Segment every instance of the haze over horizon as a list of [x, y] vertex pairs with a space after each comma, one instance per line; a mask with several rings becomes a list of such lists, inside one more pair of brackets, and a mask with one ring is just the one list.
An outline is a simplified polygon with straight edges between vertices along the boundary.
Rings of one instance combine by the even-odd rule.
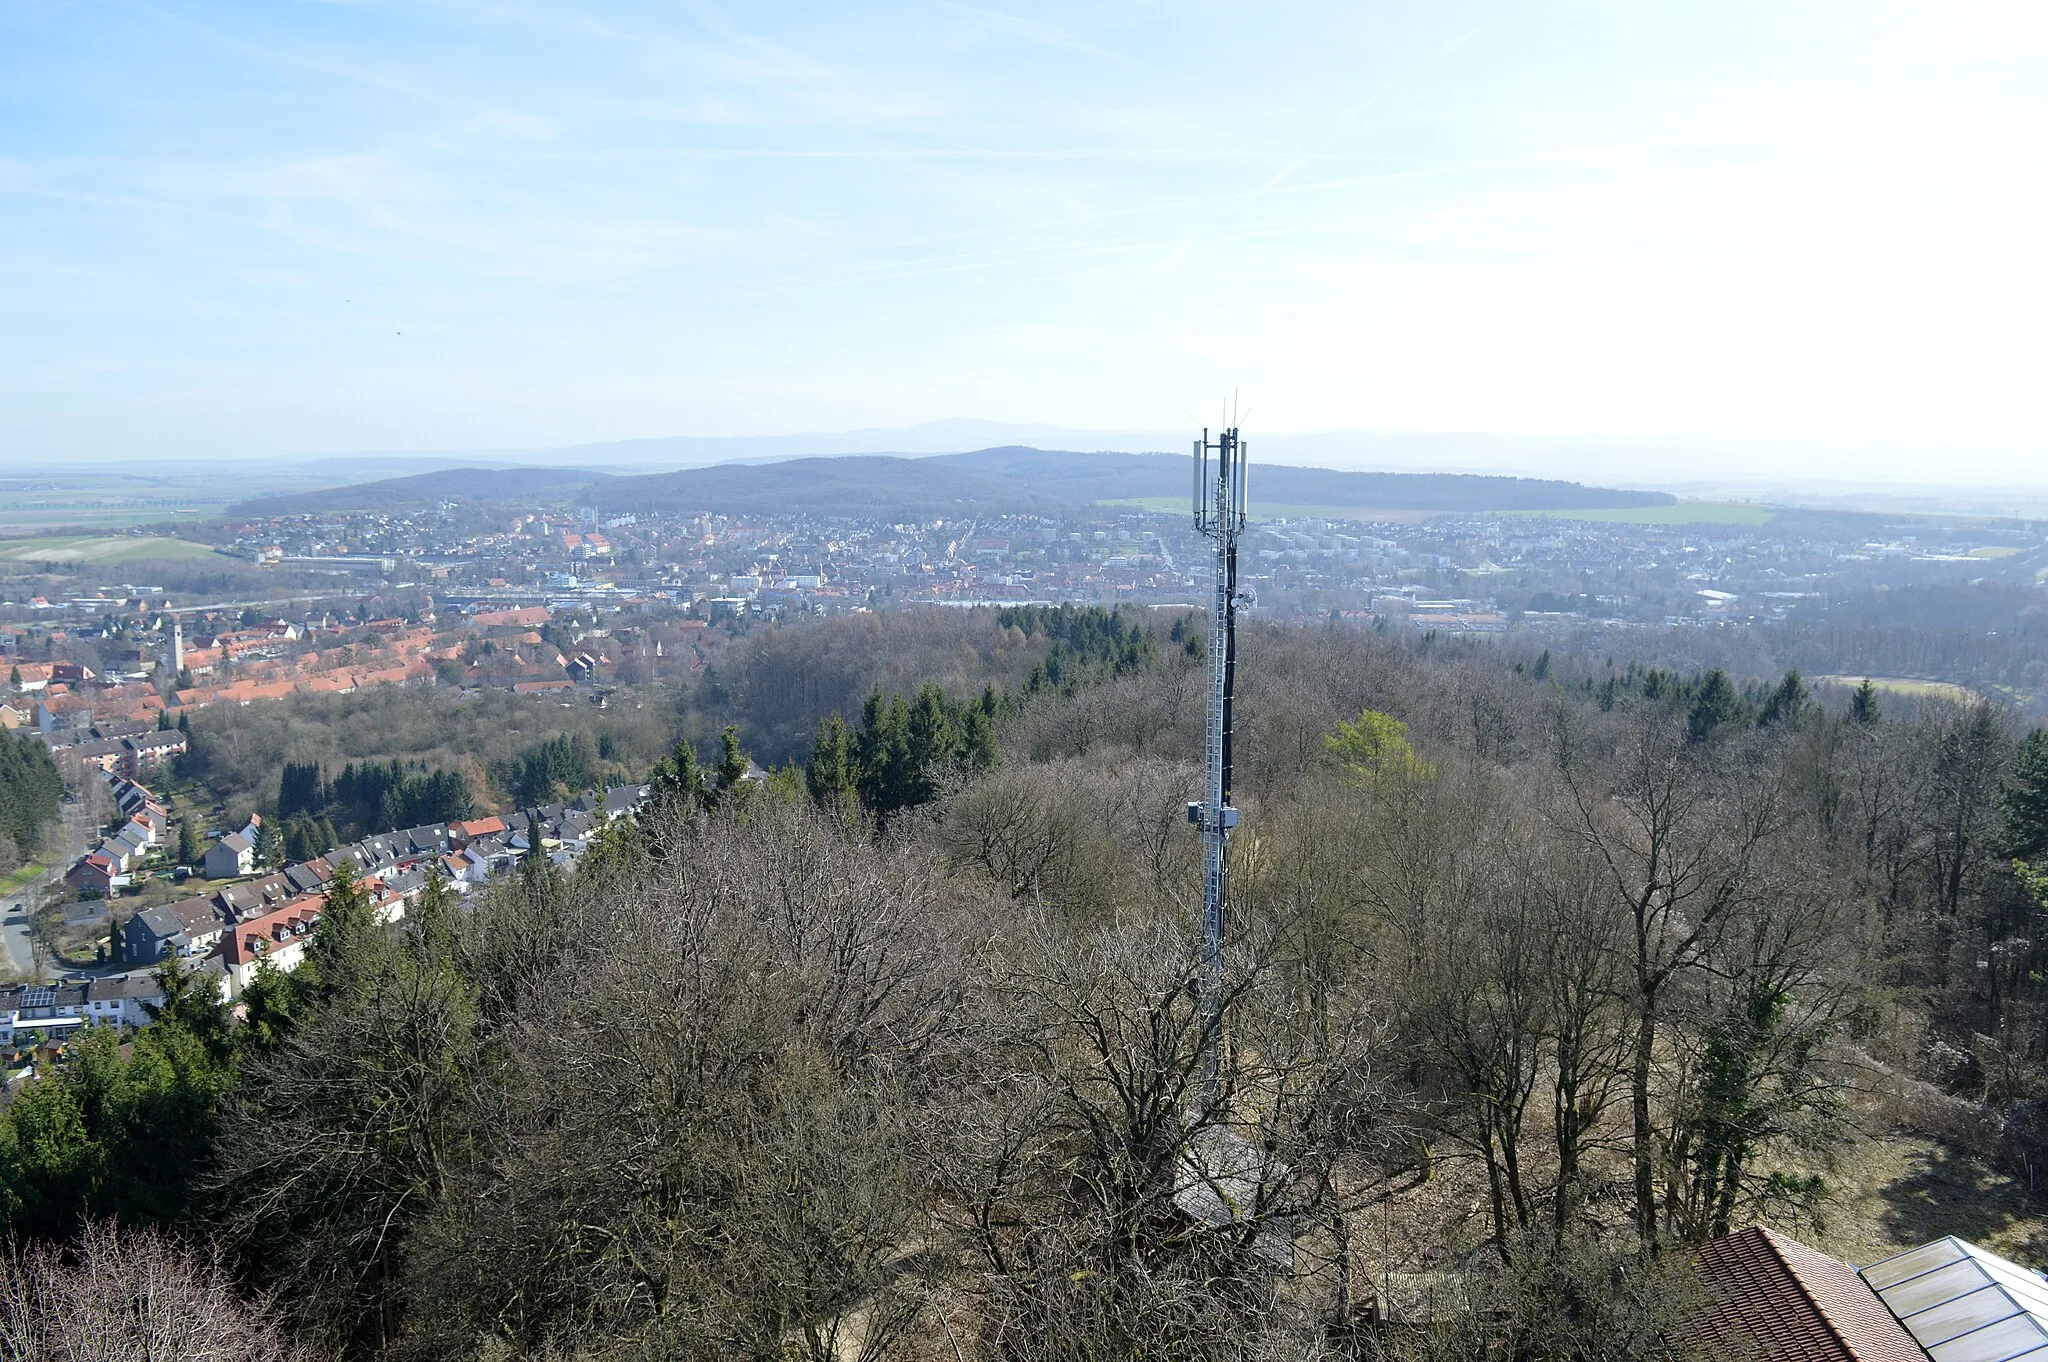
[[1742, 477], [2041, 484], [2048, 479], [2048, 412], [2037, 399], [2048, 297], [2048, 12], [2024, 4], [1435, 7], [1297, 5], [1247, 18], [1221, 7], [1039, 6], [1030, 17], [959, 5], [667, 9], [624, 3], [483, 6], [443, 3], [103, 10], [34, 5], [0, 13], [0, 448], [10, 460], [269, 457], [339, 450], [540, 450], [644, 437], [884, 433], [959, 417], [1081, 434], [1164, 435], [1214, 421], [1220, 396], [1241, 391], [1249, 429], [1343, 467], [1334, 432], [1483, 433], [1460, 464], [1455, 440], [1422, 441], [1445, 465], [1601, 477], [1598, 456], [1551, 468], [1488, 459], [1533, 449], [1669, 450], [1680, 482], [1688, 450]]

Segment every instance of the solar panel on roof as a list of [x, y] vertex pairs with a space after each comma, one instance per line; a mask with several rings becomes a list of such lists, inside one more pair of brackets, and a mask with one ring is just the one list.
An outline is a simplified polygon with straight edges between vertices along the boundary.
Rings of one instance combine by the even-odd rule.
[[2048, 1362], [2048, 1279], [1970, 1243], [1949, 1237], [1865, 1267], [1860, 1274], [1935, 1362]]
[[[2006, 1362], [2048, 1344], [2048, 1332], [2044, 1332], [2040, 1322], [2026, 1316], [2015, 1316], [1984, 1325], [1946, 1342], [1927, 1347], [1933, 1362]], [[1911, 1321], [1906, 1322], [1910, 1333], [1912, 1327]]]
[[1944, 1238], [1869, 1265], [1861, 1270], [1861, 1275], [1873, 1288], [1881, 1292], [1889, 1286], [1965, 1257], [1956, 1240]]

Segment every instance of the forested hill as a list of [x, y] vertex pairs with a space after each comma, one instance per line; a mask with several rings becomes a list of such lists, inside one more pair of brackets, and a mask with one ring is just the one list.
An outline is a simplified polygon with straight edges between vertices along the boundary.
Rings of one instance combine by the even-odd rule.
[[[1669, 494], [1593, 487], [1567, 481], [1515, 477], [1427, 473], [1355, 472], [1257, 463], [1257, 445], [1251, 445], [1250, 488], [1255, 504], [1436, 512], [1623, 508], [1673, 504]], [[1188, 496], [1191, 480], [1188, 456], [1177, 454], [1082, 453], [1007, 446], [923, 460], [1033, 485], [1058, 487], [1077, 499], [1099, 501]]]
[[796, 459], [760, 465], [730, 464], [613, 480], [596, 490], [596, 504], [602, 509], [741, 514], [816, 514], [885, 519], [1046, 511], [1070, 508], [1091, 498], [1057, 483], [1035, 483], [943, 464], [933, 460], [884, 455], [855, 455]]
[[229, 516], [252, 517], [356, 511], [399, 513], [444, 501], [513, 505], [564, 504], [586, 500], [592, 486], [614, 480], [608, 474], [562, 468], [511, 468], [459, 467], [326, 489], [256, 498], [228, 507]]
[[[881, 455], [804, 458], [764, 464], [733, 464], [630, 477], [569, 469], [452, 469], [334, 489], [257, 499], [229, 508], [234, 516], [271, 516], [359, 509], [391, 512], [448, 500], [507, 506], [580, 505], [645, 512], [802, 513], [914, 518], [1047, 511], [1095, 502], [1187, 496], [1191, 471], [1185, 454], [1090, 453], [1009, 447], [921, 458]], [[1357, 511], [1440, 512], [1587, 509], [1670, 504], [1667, 494], [1589, 487], [1567, 481], [1455, 474], [1377, 473], [1256, 465], [1250, 480], [1256, 505], [1310, 506]]]

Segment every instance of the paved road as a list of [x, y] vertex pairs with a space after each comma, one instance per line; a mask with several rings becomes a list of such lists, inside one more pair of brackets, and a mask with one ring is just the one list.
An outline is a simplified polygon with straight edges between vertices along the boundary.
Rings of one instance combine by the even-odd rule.
[[60, 879], [65, 870], [92, 845], [97, 829], [90, 821], [83, 802], [62, 804], [60, 808], [63, 818], [63, 853], [38, 880], [9, 894], [4, 901], [4, 925], [0, 925], [0, 937], [12, 968], [23, 974], [30, 974], [35, 966], [29, 937], [27, 911], [40, 900], [45, 890]]

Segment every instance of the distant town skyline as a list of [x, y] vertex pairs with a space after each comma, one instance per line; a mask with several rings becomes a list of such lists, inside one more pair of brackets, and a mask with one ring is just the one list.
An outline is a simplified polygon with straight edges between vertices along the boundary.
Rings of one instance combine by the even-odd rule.
[[2035, 483], [2048, 479], [2048, 411], [2035, 396], [2048, 352], [2048, 13], [2026, 3], [1364, 6], [1050, 5], [1019, 13], [948, 4], [740, 7], [439, 2], [420, 5], [13, 7], [0, 14], [0, 450], [9, 460], [264, 457], [338, 450], [543, 449], [643, 436], [768, 436], [897, 428], [959, 417], [1081, 431], [1166, 432], [1212, 423], [1233, 390], [1253, 431], [1491, 432], [1525, 442], [1653, 442], [1789, 477]]

